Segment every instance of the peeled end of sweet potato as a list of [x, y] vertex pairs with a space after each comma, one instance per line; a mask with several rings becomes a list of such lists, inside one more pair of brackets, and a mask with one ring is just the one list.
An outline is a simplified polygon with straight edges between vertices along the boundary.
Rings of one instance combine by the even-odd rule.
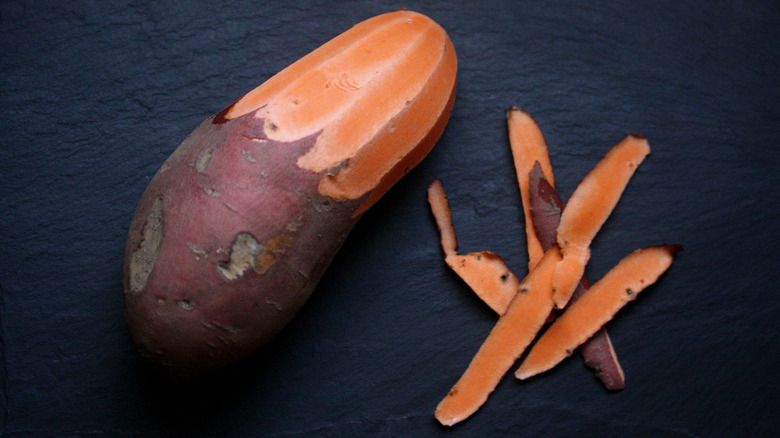
[[445, 30], [427, 16], [412, 11], [402, 10], [368, 19], [310, 53], [240, 99], [224, 112], [223, 119], [231, 119], [254, 111], [255, 117], [264, 119], [269, 139], [287, 141], [318, 133], [317, 141], [309, 151], [298, 159], [297, 165], [312, 172], [323, 173], [319, 188], [321, 194], [336, 199], [355, 199], [366, 197], [355, 215], [363, 213], [428, 154], [444, 130], [454, 103], [457, 72], [457, 59], [454, 47]]

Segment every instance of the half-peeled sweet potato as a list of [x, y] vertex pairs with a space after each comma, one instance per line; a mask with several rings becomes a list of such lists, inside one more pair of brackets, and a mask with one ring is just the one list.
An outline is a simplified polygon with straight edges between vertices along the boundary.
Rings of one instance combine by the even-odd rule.
[[457, 64], [454, 48], [444, 29], [429, 18], [410, 11], [398, 11], [366, 20], [310, 53], [196, 128], [160, 168], [144, 193], [129, 229], [124, 270], [126, 317], [134, 342], [145, 359], [168, 374], [188, 377], [232, 362], [261, 346], [284, 327], [309, 297], [319, 278], [359, 217], [429, 152], [445, 128], [454, 100]]

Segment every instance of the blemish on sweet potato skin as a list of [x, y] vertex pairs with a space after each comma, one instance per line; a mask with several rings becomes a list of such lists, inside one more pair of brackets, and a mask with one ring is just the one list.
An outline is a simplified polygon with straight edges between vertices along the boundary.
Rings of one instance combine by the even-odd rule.
[[[258, 348], [282, 329], [308, 298], [329, 263], [360, 216], [410, 169], [424, 158], [442, 134], [454, 102], [457, 64], [454, 48], [444, 29], [427, 17], [407, 10], [375, 17], [360, 24], [296, 62], [203, 123], [172, 154], [148, 186], [130, 228], [125, 261], [126, 319], [134, 340], [150, 363], [167, 374], [193, 375], [230, 363]], [[158, 257], [143, 281], [131, 281], [129, 259], [145, 239], [142, 224], [156, 197], [164, 196], [165, 229], [161, 234]], [[356, 45], [372, 50], [353, 50]]]
[[141, 237], [136, 248], [132, 251], [131, 258], [128, 267], [129, 285], [127, 289], [130, 293], [138, 293], [143, 290], [151, 272], [154, 268], [158, 257], [164, 231], [164, 226], [163, 205], [162, 198], [158, 197], [153, 202], [149, 210], [141, 232]]
[[273, 238], [264, 243], [258, 242], [251, 233], [243, 232], [238, 234], [231, 248], [230, 260], [223, 262], [217, 263], [217, 268], [227, 279], [232, 281], [237, 279], [246, 273], [250, 269], [259, 275], [263, 275], [267, 270], [271, 268], [276, 261], [279, 255], [294, 243], [293, 238], [287, 234], [283, 234]]
[[241, 277], [248, 270], [254, 270], [258, 259], [265, 250], [265, 249], [255, 238], [251, 233], [242, 232], [238, 233], [231, 247], [230, 256], [228, 262], [220, 262], [216, 265], [221, 274], [227, 279], [233, 281]]
[[[338, 201], [319, 195], [317, 189], [321, 175], [294, 167], [294, 160], [314, 143], [316, 135], [290, 143], [252, 140], [263, 136], [263, 121], [250, 114], [215, 125], [209, 120], [203, 123], [166, 162], [167, 171], [156, 174], [139, 205], [129, 232], [125, 271], [126, 319], [139, 351], [155, 368], [178, 377], [192, 375], [232, 362], [254, 350], [273, 336], [289, 321], [310, 295], [314, 286], [356, 221], [352, 214], [362, 200]], [[239, 244], [251, 258], [246, 266], [238, 259], [231, 262], [239, 235]], [[245, 214], [229, 205], [246, 205], [246, 196], [251, 198], [258, 213]], [[201, 173], [196, 164], [207, 148], [211, 148], [207, 171]], [[324, 221], [337, 231], [325, 239], [319, 236]], [[225, 331], [219, 326], [244, 327], [241, 331]], [[247, 302], [246, 306], [230, 306], [235, 299]], [[201, 187], [211, 187], [218, 197], [205, 192]], [[274, 194], [257, 200], [257, 193]], [[216, 177], [226, 173], [233, 175], [230, 179]], [[253, 161], [245, 159], [247, 152], [257, 159]], [[224, 346], [217, 350], [208, 344]]]
[[199, 173], [204, 173], [206, 170], [211, 159], [213, 152], [213, 148], [205, 148], [199, 155], [197, 160], [196, 167]]

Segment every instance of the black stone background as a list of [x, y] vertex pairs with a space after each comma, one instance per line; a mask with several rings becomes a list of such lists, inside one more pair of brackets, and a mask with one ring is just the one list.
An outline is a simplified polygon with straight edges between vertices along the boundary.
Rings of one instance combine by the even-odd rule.
[[[253, 2], [165, 1], [4, 1], [0, 2], [0, 278], [1, 290], [0, 430], [7, 437], [306, 436], [780, 436], [780, 390], [778, 225], [780, 176], [780, 7], [776, 1], [549, 1], [459, 2], [425, 1]], [[452, 119], [434, 152], [361, 220], [305, 308], [276, 340], [253, 356], [190, 388], [173, 387], [147, 372], [132, 348], [122, 317], [121, 267], [127, 228], [141, 192], [164, 159], [201, 122], [306, 53], [357, 22], [402, 7], [428, 14], [448, 30], [459, 55], [459, 89]], [[438, 426], [432, 414], [497, 319], [444, 264], [425, 197], [428, 183], [441, 177], [450, 196], [462, 252], [492, 250], [503, 256], [521, 278], [526, 272], [523, 224], [504, 118], [507, 105], [519, 105], [535, 115], [547, 137], [560, 191], [565, 200], [606, 151], [630, 132], [646, 134], [653, 149], [595, 242], [588, 274], [596, 280], [625, 255], [639, 247], [668, 242], [686, 246], [669, 272], [607, 325], [628, 377], [625, 391], [608, 394], [576, 355], [545, 375], [522, 383], [507, 375], [478, 414], [451, 430]]]

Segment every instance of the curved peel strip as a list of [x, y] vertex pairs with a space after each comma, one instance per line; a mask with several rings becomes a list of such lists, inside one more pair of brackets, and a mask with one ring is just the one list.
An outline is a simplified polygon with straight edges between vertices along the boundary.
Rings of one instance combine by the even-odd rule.
[[546, 253], [535, 269], [521, 282], [519, 290], [504, 314], [500, 318], [472, 360], [464, 374], [438, 406], [434, 414], [441, 424], [449, 426], [462, 421], [478, 410], [502, 378], [532, 341], [545, 322], [549, 313], [553, 307], [551, 284], [555, 264], [560, 260], [560, 254], [556, 246]]
[[494, 253], [486, 251], [464, 255], [457, 254], [457, 239], [452, 220], [452, 214], [441, 180], [435, 180], [428, 189], [428, 201], [440, 232], [442, 248], [445, 254], [445, 262], [486, 304], [499, 314], [503, 314], [516, 294], [519, 287], [519, 280], [511, 271], [501, 257]]
[[457, 247], [457, 238], [452, 220], [452, 215], [448, 200], [442, 184], [440, 180], [436, 180], [429, 186], [428, 193], [428, 201], [440, 233], [441, 245], [446, 256], [456, 255]]
[[617, 391], [622, 390], [625, 386], [625, 375], [606, 329], [602, 327], [589, 339], [579, 347], [581, 353], [584, 361], [585, 365], [594, 370], [595, 375], [603, 384], [606, 389], [610, 391]]
[[645, 137], [637, 135], [630, 135], [611, 149], [590, 173], [581, 182], [568, 201], [562, 213], [557, 239], [563, 255], [563, 259], [556, 271], [553, 283], [556, 307], [561, 308], [565, 307], [580, 280], [590, 256], [589, 245], [613, 210], [636, 169], [651, 151]]
[[502, 258], [493, 252], [483, 251], [476, 253], [470, 253], [466, 255], [451, 255], [446, 257], [445, 261], [474, 292], [492, 309], [500, 315], [504, 313], [519, 289], [520, 281], [508, 267]]
[[526, 379], [550, 369], [562, 361], [610, 320], [625, 305], [636, 298], [639, 292], [655, 282], [671, 265], [675, 254], [681, 250], [680, 245], [662, 245], [637, 250], [625, 258], [570, 306], [564, 312], [539, 339], [515, 374], [518, 379]]
[[[548, 183], [541, 171], [541, 167], [537, 163], [529, 174], [530, 186], [530, 202], [534, 228], [544, 249], [548, 249], [554, 245], [557, 240], [557, 229], [559, 225], [561, 213], [564, 205], [555, 188]], [[625, 376], [606, 329], [602, 328], [582, 345], [580, 349], [585, 365], [592, 369], [608, 390], [615, 391], [623, 389], [625, 385]], [[587, 277], [584, 273], [567, 306], [571, 306], [591, 285]]]
[[540, 165], [541, 171], [551, 186], [555, 187], [553, 170], [546, 141], [540, 128], [531, 115], [516, 106], [508, 107], [507, 114], [506, 112], [510, 145], [512, 153], [523, 206], [529, 259], [529, 271], [537, 264], [545, 252], [534, 229], [530, 208], [530, 189], [529, 174], [537, 161]]
[[560, 222], [560, 218], [564, 205], [554, 186], [551, 185], [544, 175], [540, 163], [536, 162], [529, 174], [529, 209], [531, 220], [535, 235], [543, 250], [546, 251], [557, 243], [557, 230]]

